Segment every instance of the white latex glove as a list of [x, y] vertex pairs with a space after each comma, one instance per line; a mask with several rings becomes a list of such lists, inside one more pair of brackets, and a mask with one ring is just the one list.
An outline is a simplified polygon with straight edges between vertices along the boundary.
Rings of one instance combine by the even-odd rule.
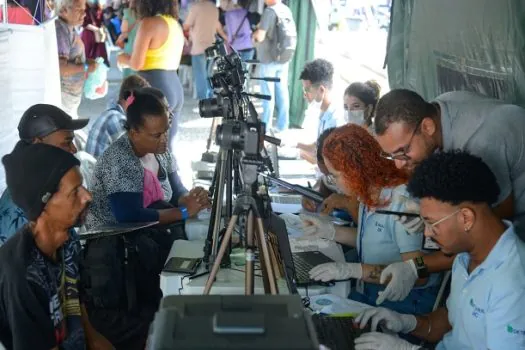
[[360, 263], [325, 263], [316, 266], [310, 270], [309, 275], [311, 279], [319, 281], [326, 282], [336, 280], [344, 280], [352, 278], [358, 279], [362, 278], [362, 267]]
[[355, 322], [358, 323], [361, 329], [365, 328], [369, 321], [371, 322], [371, 332], [375, 332], [377, 330], [377, 326], [381, 323], [382, 329], [397, 333], [408, 333], [414, 330], [417, 325], [417, 321], [416, 317], [412, 315], [402, 314], [396, 312], [382, 307], [366, 309], [356, 317]]
[[303, 221], [303, 227], [304, 235], [309, 237], [322, 238], [330, 240], [334, 240], [335, 236], [335, 227], [329, 216], [316, 216], [305, 214], [300, 214], [299, 216]]
[[422, 349], [418, 346], [410, 343], [400, 338], [390, 335], [382, 333], [376, 332], [370, 332], [366, 333], [355, 339], [355, 350], [413, 350]]
[[392, 263], [383, 270], [380, 277], [380, 283], [384, 284], [390, 277], [390, 281], [384, 290], [380, 292], [375, 304], [379, 305], [386, 300], [395, 301], [400, 301], [405, 299], [411, 291], [415, 284], [418, 278], [417, 270], [413, 260], [407, 260], [409, 261]]
[[[394, 219], [403, 225], [408, 233], [411, 234], [419, 233], [424, 231], [424, 223], [421, 217], [394, 216]], [[410, 213], [420, 213], [420, 208], [418, 203], [412, 200], [406, 200], [404, 211]]]

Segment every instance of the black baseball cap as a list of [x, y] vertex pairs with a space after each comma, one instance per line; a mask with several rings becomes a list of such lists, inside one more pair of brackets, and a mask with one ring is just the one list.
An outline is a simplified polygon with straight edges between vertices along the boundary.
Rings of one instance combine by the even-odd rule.
[[19, 123], [18, 128], [20, 139], [28, 142], [32, 142], [34, 138], [39, 138], [44, 137], [58, 130], [68, 130], [70, 131], [82, 129], [88, 124], [89, 120], [87, 119], [74, 119], [68, 114], [61, 109], [55, 106], [47, 104], [35, 104], [25, 111]]

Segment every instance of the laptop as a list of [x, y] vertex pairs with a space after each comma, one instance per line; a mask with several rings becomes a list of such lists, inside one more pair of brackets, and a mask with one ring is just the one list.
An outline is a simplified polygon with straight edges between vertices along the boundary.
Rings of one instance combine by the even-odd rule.
[[316, 266], [324, 263], [335, 262], [333, 260], [322, 253], [318, 251], [313, 251], [292, 253], [285, 221], [273, 212], [270, 217], [269, 226], [269, 230], [277, 236], [279, 248], [279, 253], [284, 264], [285, 276], [288, 275], [293, 278], [296, 286], [304, 286], [320, 284], [326, 284], [322, 282], [311, 280], [309, 277], [309, 271]]
[[[370, 329], [360, 330], [354, 323], [354, 318], [349, 316], [344, 316], [332, 317], [328, 315], [316, 313], [311, 316], [314, 327], [320, 343], [332, 350], [353, 350], [355, 339], [363, 333]], [[270, 215], [269, 230], [276, 235], [278, 239], [279, 249], [284, 267], [284, 276], [291, 294], [298, 294], [297, 286], [300, 286], [296, 277], [296, 270], [297, 262], [304, 258], [305, 254], [301, 253], [292, 254], [288, 238], [285, 221], [274, 213]], [[318, 254], [314, 254], [313, 263], [322, 259], [322, 263], [334, 261], [323, 255], [326, 258], [319, 258]], [[306, 284], [315, 284], [316, 282], [307, 278]], [[304, 252], [307, 253], [320, 253], [318, 252]], [[305, 304], [305, 307], [309, 306]]]

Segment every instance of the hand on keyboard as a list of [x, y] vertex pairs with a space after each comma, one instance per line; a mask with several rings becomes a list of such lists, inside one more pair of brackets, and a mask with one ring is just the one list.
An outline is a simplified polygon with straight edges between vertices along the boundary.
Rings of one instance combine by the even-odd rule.
[[420, 347], [412, 344], [400, 338], [390, 335], [382, 333], [376, 332], [370, 332], [362, 335], [355, 340], [355, 350], [415, 350], [420, 349]]
[[344, 280], [352, 278], [359, 279], [362, 277], [362, 267], [360, 263], [326, 263], [315, 266], [309, 273], [311, 279], [318, 281], [326, 282], [336, 280]]
[[397, 333], [408, 333], [414, 330], [417, 325], [417, 321], [414, 315], [402, 314], [385, 308], [379, 307], [381, 308], [370, 308], [366, 309], [356, 317], [355, 321], [359, 324], [361, 329], [365, 328], [369, 321], [371, 322], [371, 331], [376, 331], [379, 324], [381, 323], [383, 329]]

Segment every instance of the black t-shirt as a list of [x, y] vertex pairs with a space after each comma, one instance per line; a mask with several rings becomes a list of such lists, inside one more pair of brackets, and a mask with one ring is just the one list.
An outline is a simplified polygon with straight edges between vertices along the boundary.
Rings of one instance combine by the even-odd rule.
[[57, 262], [53, 261], [40, 252], [34, 241], [33, 236], [27, 224], [0, 248], [0, 340], [7, 349], [30, 349], [35, 350], [42, 349], [49, 350], [59, 345], [60, 349], [85, 349], [85, 338], [82, 326], [78, 286], [78, 241], [70, 238], [57, 254]]

